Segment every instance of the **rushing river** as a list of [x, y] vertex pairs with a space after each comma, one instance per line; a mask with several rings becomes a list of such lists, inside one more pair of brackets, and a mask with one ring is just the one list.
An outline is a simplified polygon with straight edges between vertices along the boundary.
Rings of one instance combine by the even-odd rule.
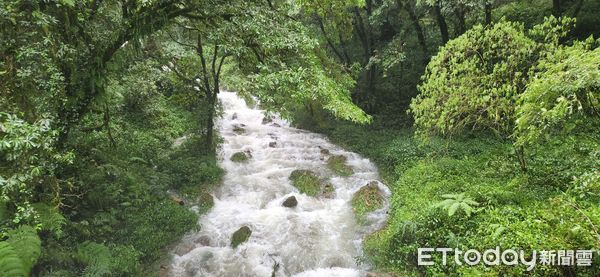
[[[368, 224], [358, 224], [353, 213], [350, 203], [354, 192], [371, 181], [379, 179], [376, 167], [367, 159], [330, 143], [324, 136], [291, 127], [285, 120], [274, 118], [272, 122], [263, 122], [264, 111], [250, 107], [234, 93], [222, 91], [219, 97], [224, 109], [223, 118], [217, 123], [224, 141], [220, 150], [220, 164], [226, 171], [222, 186], [214, 193], [215, 203], [213, 208], [199, 219], [200, 230], [185, 237], [175, 252], [169, 275], [174, 276], [357, 276], [365, 276], [368, 266], [361, 262], [361, 243], [364, 236], [380, 227], [384, 223], [388, 206], [387, 201], [384, 208], [368, 215]], [[297, 169], [308, 169], [329, 180], [336, 190], [332, 198], [311, 197], [299, 193], [288, 179], [291, 172]], [[322, 153], [321, 149], [328, 149], [331, 154], [347, 156], [347, 164], [354, 169], [354, 174], [348, 177], [337, 177], [326, 166], [327, 154]], [[252, 232], [248, 241], [235, 248], [230, 247], [232, 234], [242, 226], [249, 226]], [[231, 155], [241, 150], [252, 154], [250, 160], [245, 163], [237, 163], [230, 160]], [[295, 208], [282, 207], [282, 202], [292, 194], [299, 201]], [[377, 183], [380, 188], [388, 199], [389, 191], [383, 184]], [[240, 134], [240, 126], [245, 131]]]

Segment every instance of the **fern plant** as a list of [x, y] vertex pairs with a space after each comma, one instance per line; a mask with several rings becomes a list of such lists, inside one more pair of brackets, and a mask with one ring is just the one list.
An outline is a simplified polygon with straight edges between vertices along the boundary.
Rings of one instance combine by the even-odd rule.
[[113, 266], [113, 261], [111, 253], [108, 247], [102, 244], [97, 243], [89, 241], [86, 241], [79, 245], [75, 257], [78, 261], [86, 266], [82, 276], [96, 277], [109, 275], [111, 273]]
[[475, 209], [474, 207], [479, 206], [479, 203], [461, 193], [462, 194], [448, 194], [442, 195], [443, 201], [439, 202], [434, 205], [435, 208], [441, 208], [447, 211], [449, 216], [453, 216], [458, 210], [462, 210], [468, 217], [472, 214]]
[[30, 226], [23, 225], [16, 229], [11, 230], [7, 233], [8, 239], [0, 242], [0, 273], [5, 274], [4, 276], [28, 276], [31, 270], [37, 261], [41, 253], [41, 242], [34, 228]]

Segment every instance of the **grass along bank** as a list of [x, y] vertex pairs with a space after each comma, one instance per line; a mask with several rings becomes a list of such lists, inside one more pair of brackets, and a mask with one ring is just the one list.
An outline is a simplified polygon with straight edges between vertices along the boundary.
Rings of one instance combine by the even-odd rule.
[[[521, 249], [529, 253], [533, 250], [600, 249], [598, 229], [600, 222], [600, 186], [594, 177], [600, 167], [600, 151], [598, 134], [570, 138], [552, 145], [541, 145], [535, 149], [527, 149], [528, 172], [520, 171], [511, 143], [490, 137], [476, 138], [458, 138], [453, 140], [433, 139], [425, 143], [414, 138], [411, 129], [393, 130], [376, 125], [370, 126], [336, 123], [335, 128], [321, 129], [334, 143], [368, 157], [378, 165], [381, 174], [392, 192], [390, 217], [385, 228], [369, 236], [364, 243], [364, 248], [376, 271], [391, 272], [401, 276], [426, 274], [517, 275], [526, 274], [523, 266], [470, 267], [457, 265], [451, 260], [448, 266], [441, 266], [441, 255], [435, 258], [435, 266], [417, 267], [417, 247], [443, 247], [485, 250], [498, 246], [502, 249]], [[577, 274], [583, 276], [594, 276], [600, 273], [598, 267], [563, 267], [538, 265], [531, 274], [536, 276]], [[597, 254], [594, 263], [600, 262]]]

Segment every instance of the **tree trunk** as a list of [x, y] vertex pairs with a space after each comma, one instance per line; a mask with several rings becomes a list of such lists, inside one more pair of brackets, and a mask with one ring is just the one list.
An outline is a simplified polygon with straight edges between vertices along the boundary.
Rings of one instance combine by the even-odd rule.
[[320, 29], [323, 34], [323, 36], [325, 39], [327, 43], [334, 53], [339, 59], [342, 62], [344, 62], [344, 58], [338, 50], [333, 43], [333, 41], [331, 40], [326, 32], [324, 24], [320, 16], [317, 15], [316, 18], [317, 21]]
[[422, 28], [418, 18], [415, 13], [414, 9], [408, 3], [403, 5], [404, 4], [400, 1], [402, 0], [397, 0], [397, 3], [399, 7], [403, 7], [407, 12], [415, 30], [419, 43], [423, 52], [423, 64], [427, 64], [429, 58], [428, 53], [427, 43], [425, 37], [424, 32]]
[[445, 19], [441, 11], [440, 2], [441, 1], [437, 1], [434, 5], [434, 11], [436, 18], [440, 31], [442, 42], [442, 44], [444, 44], [449, 40], [448, 27]]
[[492, 19], [492, 4], [490, 2], [486, 2], [485, 7], [485, 24], [487, 25], [491, 25]]
[[205, 143], [205, 149], [207, 153], [211, 153], [214, 149], [214, 120], [215, 108], [218, 92], [218, 87], [215, 86], [209, 100], [209, 110], [207, 118], [206, 126]]
[[527, 168], [525, 154], [524, 148], [523, 146], [519, 146], [516, 150], [515, 152], [519, 162], [520, 168], [522, 171], [523, 172], [527, 172]]
[[553, 15], [558, 18], [559, 17], [562, 15], [561, 6], [560, 0], [553, 0]]
[[456, 33], [456, 36], [460, 36], [461, 35], [466, 31], [465, 12], [464, 7], [463, 5], [459, 5], [454, 11], [456, 15], [458, 22]]

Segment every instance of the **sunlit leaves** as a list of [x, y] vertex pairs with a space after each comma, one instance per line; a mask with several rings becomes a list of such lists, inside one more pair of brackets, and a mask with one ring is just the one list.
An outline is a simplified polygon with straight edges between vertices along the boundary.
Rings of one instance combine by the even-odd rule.
[[571, 47], [562, 48], [551, 54], [536, 67], [540, 71], [521, 96], [518, 108], [515, 135], [519, 145], [533, 143], [553, 133], [560, 132], [569, 132], [580, 126], [594, 126], [594, 121], [600, 119], [600, 48], [589, 50], [595, 43], [592, 39], [585, 43], [578, 43]]

